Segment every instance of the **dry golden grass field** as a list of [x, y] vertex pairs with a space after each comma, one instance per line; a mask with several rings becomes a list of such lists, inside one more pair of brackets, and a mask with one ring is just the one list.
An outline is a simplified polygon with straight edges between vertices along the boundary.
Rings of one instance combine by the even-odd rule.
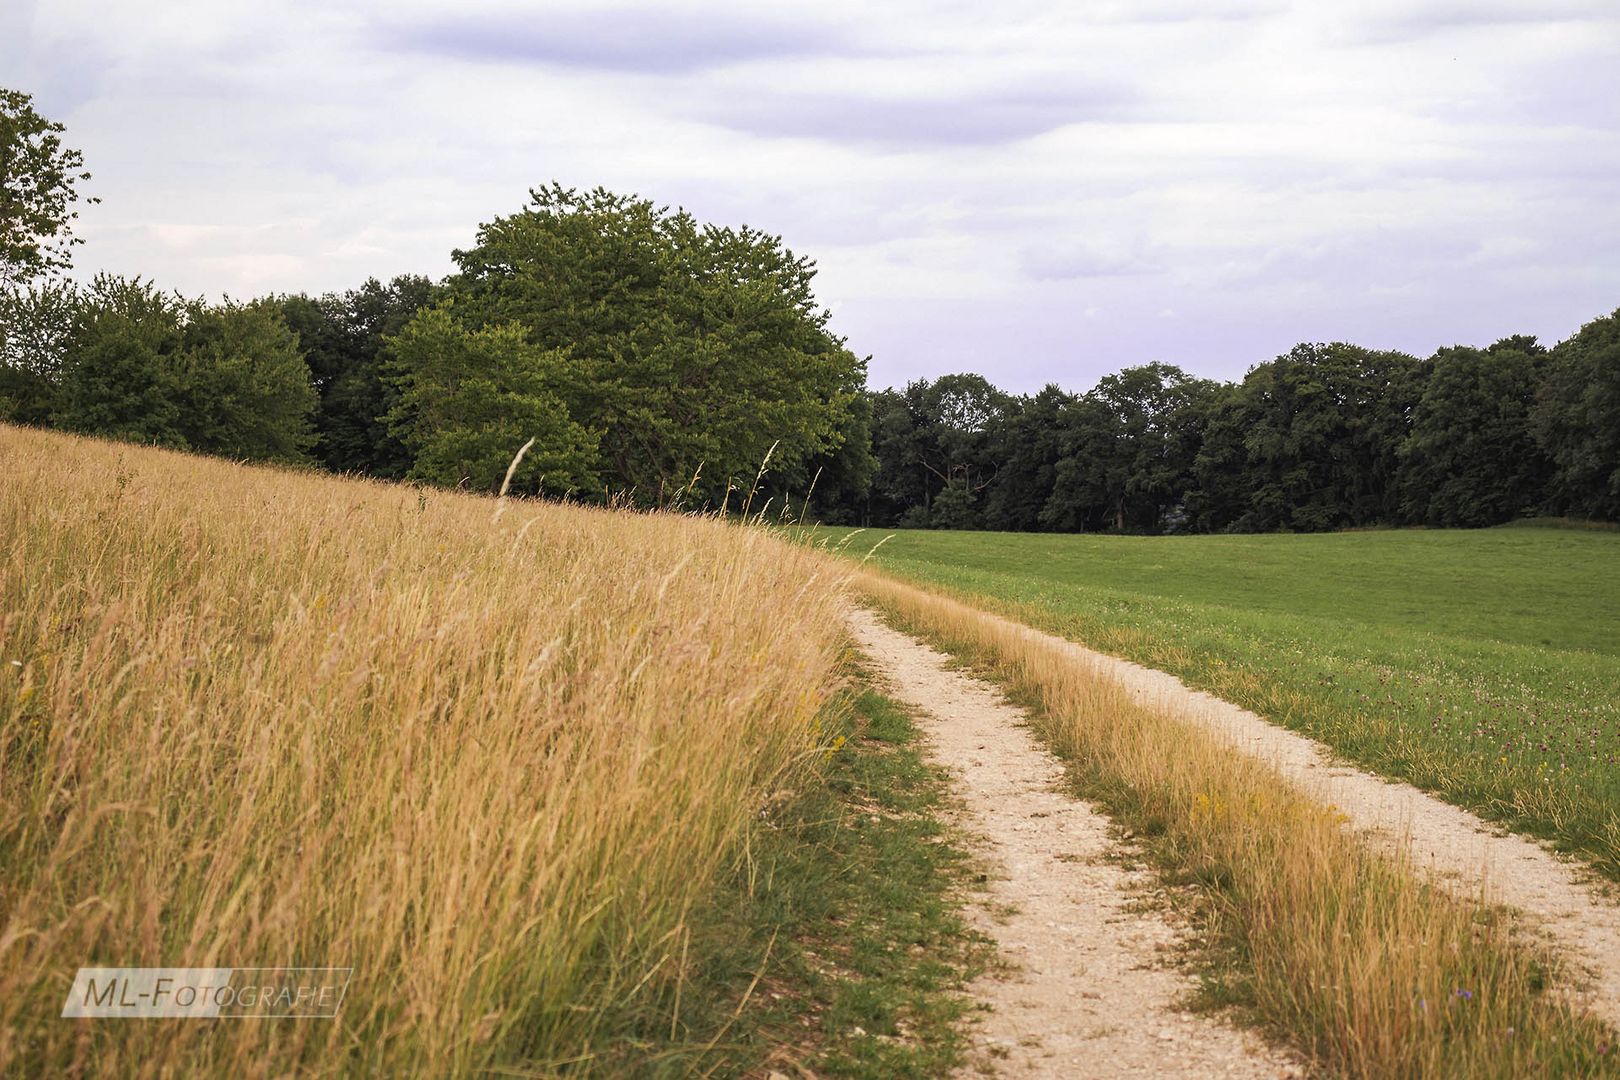
[[[616, 1009], [682, 981], [687, 918], [772, 796], [817, 758], [821, 714], [839, 679], [842, 586], [826, 560], [758, 530], [702, 519], [514, 502], [267, 469], [0, 426], [0, 669], [0, 1075], [468, 1074], [511, 1061], [543, 1073], [601, 1050]], [[57, 1019], [76, 967], [84, 965], [354, 965], [340, 1022], [67, 1022]]]

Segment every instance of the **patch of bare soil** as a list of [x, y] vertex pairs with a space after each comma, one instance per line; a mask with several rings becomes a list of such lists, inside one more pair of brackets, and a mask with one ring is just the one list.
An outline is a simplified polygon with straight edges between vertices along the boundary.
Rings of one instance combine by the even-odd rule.
[[1189, 978], [1172, 963], [1180, 932], [1164, 915], [1139, 901], [1152, 875], [1123, 867], [1105, 816], [1062, 791], [1063, 767], [1027, 730], [1027, 716], [988, 684], [951, 669], [947, 656], [882, 624], [871, 612], [856, 611], [851, 620], [856, 639], [887, 682], [887, 692], [915, 708], [934, 757], [954, 773], [967, 833], [984, 838], [982, 856], [990, 870], [987, 900], [974, 914], [978, 928], [995, 939], [1013, 971], [981, 977], [972, 992], [992, 1008], [977, 1032], [978, 1068], [1011, 1077], [1295, 1077], [1302, 1072], [1289, 1056], [1253, 1035], [1177, 1005], [1192, 989]]

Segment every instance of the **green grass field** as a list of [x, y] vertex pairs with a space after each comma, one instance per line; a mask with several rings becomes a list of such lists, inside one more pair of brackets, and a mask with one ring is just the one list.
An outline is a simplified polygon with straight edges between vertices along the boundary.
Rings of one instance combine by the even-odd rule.
[[821, 530], [818, 538], [860, 557], [885, 538], [872, 564], [905, 579], [942, 585], [980, 604], [1093, 646], [1162, 669], [1332, 745], [1348, 759], [1382, 773], [1404, 778], [1518, 829], [1554, 839], [1620, 880], [1620, 531], [1522, 527], [1477, 531], [1383, 531], [1320, 535], [1124, 537], [876, 530]]

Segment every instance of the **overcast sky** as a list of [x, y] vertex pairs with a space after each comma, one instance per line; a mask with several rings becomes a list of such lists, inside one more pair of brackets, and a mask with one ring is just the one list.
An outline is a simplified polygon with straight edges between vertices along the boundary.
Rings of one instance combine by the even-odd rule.
[[605, 186], [687, 208], [706, 221], [764, 227], [819, 263], [818, 293], [879, 386], [954, 371], [980, 371], [1008, 389], [1031, 391], [1050, 380], [1079, 391], [1122, 366], [1161, 360], [1227, 379], [1303, 340], [1342, 340], [1419, 352], [1527, 331], [1552, 342], [1620, 306], [1620, 3], [1615, 0], [1150, 0], [1099, 2], [720, 4], [677, 0], [641, 6], [493, 3], [0, 0], [0, 84], [29, 91], [84, 153], [101, 204], [83, 212], [79, 270], [141, 274], [190, 294], [327, 291], [406, 271], [441, 276], [483, 220], [521, 208], [532, 185]]

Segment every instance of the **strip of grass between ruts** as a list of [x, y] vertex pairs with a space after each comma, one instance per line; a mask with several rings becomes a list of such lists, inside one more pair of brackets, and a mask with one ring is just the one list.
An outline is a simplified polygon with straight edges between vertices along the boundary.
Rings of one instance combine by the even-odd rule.
[[689, 950], [691, 978], [678, 999], [667, 992], [606, 1023], [621, 1031], [616, 1053], [588, 1063], [587, 1072], [603, 1075], [781, 1075], [922, 1080], [950, 1074], [964, 1059], [972, 1004], [962, 990], [991, 956], [992, 945], [963, 921], [969, 857], [939, 816], [949, 787], [943, 770], [922, 760], [917, 732], [905, 707], [869, 687], [859, 671], [856, 686], [827, 714], [830, 752], [816, 782], [770, 806], [711, 902], [693, 914]]
[[860, 586], [891, 618], [1006, 683], [1034, 712], [1037, 732], [1069, 763], [1077, 789], [1138, 835], [1172, 881], [1188, 885], [1207, 932], [1212, 998], [1240, 1004], [1330, 1073], [1361, 1077], [1486, 1077], [1618, 1075], [1611, 1031], [1547, 991], [1551, 959], [1515, 932], [1511, 914], [1456, 898], [1432, 885], [1405, 860], [1373, 852], [1344, 829], [1336, 813], [1305, 798], [1272, 770], [1163, 713], [1134, 704], [1126, 691], [1057, 648], [1011, 632], [968, 605], [869, 573]]

